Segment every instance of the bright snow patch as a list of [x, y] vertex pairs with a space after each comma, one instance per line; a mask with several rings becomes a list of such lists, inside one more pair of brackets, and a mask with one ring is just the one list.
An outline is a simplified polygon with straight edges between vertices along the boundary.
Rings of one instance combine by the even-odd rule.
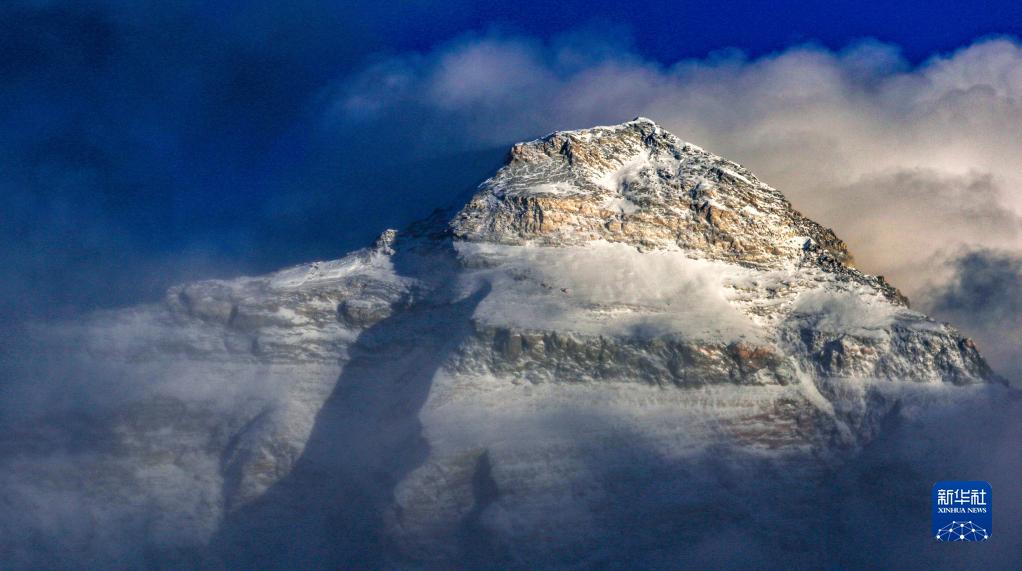
[[619, 168], [607, 173], [597, 181], [600, 186], [612, 191], [619, 192], [632, 182], [637, 180], [643, 170], [651, 165], [649, 154], [646, 152], [642, 152], [626, 162]]
[[759, 326], [726, 299], [731, 290], [725, 285], [747, 269], [723, 262], [691, 259], [681, 252], [657, 251], [641, 253], [629, 245], [595, 242], [582, 247], [507, 246], [483, 243], [458, 243], [457, 248], [461, 257], [473, 260], [472, 266], [479, 267], [485, 262], [486, 268], [472, 273], [468, 281], [475, 283], [482, 279], [490, 283], [492, 290], [476, 310], [475, 317], [483, 322], [531, 330], [573, 331], [586, 334], [649, 337], [667, 334], [680, 334], [693, 339], [732, 340], [759, 335]]
[[530, 188], [529, 190], [530, 194], [544, 194], [561, 196], [575, 192], [578, 192], [576, 188], [569, 183], [550, 183], [540, 184]]

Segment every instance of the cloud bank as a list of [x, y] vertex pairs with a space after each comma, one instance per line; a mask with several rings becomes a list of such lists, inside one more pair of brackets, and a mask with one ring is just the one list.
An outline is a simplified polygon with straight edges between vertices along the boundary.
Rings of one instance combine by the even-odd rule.
[[[936, 55], [914, 67], [891, 45], [865, 40], [835, 52], [809, 44], [753, 60], [733, 50], [665, 66], [620, 49], [599, 36], [575, 35], [547, 42], [517, 37], [486, 35], [464, 38], [428, 52], [401, 55], [378, 61], [328, 90], [325, 129], [358, 130], [371, 138], [397, 129], [413, 148], [461, 152], [498, 146], [556, 130], [619, 122], [638, 115], [648, 116], [681, 137], [744, 164], [787, 195], [807, 215], [831, 227], [848, 242], [861, 269], [886, 276], [920, 305], [940, 317], [956, 315], [938, 292], [974, 268], [963, 257], [980, 248], [1022, 253], [1022, 76], [1022, 44], [1010, 37], [984, 38], [951, 54]], [[987, 330], [987, 323], [965, 318], [961, 323], [1001, 369], [1017, 367], [1001, 337]]]

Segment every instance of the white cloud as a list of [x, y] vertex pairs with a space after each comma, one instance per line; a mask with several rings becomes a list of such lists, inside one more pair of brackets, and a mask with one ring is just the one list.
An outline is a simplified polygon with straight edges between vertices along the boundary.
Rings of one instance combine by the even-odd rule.
[[340, 121], [377, 121], [383, 128], [392, 117], [403, 117], [399, 124], [420, 147], [439, 140], [444, 150], [471, 150], [535, 137], [554, 130], [620, 122], [638, 115], [650, 117], [682, 138], [744, 164], [787, 195], [806, 214], [831, 227], [848, 242], [863, 270], [885, 275], [910, 296], [925, 300], [927, 289], [950, 279], [945, 262], [979, 246], [1022, 252], [1022, 46], [1013, 38], [988, 38], [914, 66], [903, 59], [896, 47], [868, 39], [837, 52], [808, 44], [752, 60], [733, 50], [666, 66], [620, 50], [606, 50], [594, 43], [592, 58], [579, 58], [585, 42], [543, 44], [531, 39], [486, 36], [454, 42], [429, 53], [399, 56], [368, 69], [338, 92], [342, 110], [359, 101], [374, 101], [372, 116], [341, 113]]
[[[561, 52], [569, 48], [544, 46], [530, 40], [489, 37], [455, 43], [425, 55], [403, 56], [367, 70], [344, 91], [346, 106], [358, 101], [376, 101], [376, 121], [409, 104], [446, 119], [445, 135], [455, 132], [464, 147], [477, 148], [540, 135], [551, 130], [617, 122], [639, 115], [651, 117], [680, 136], [745, 164], [784, 192], [801, 208], [845, 235], [868, 270], [889, 275], [911, 292], [926, 283], [918, 275], [919, 260], [951, 254], [968, 245], [1020, 246], [1014, 215], [1022, 212], [1022, 128], [1022, 47], [1011, 39], [988, 39], [911, 68], [894, 47], [869, 40], [837, 52], [807, 45], [750, 61], [735, 51], [665, 67], [630, 54], [602, 56], [583, 65], [565, 65]], [[436, 120], [422, 121], [432, 129], [415, 134], [424, 139], [436, 136]], [[879, 234], [892, 240], [873, 239]]]

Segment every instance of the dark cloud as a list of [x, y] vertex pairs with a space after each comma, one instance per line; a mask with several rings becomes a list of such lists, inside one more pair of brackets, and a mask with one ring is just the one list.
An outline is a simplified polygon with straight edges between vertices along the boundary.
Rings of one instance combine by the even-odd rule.
[[955, 261], [955, 277], [935, 299], [935, 307], [942, 311], [955, 311], [965, 315], [972, 315], [975, 320], [994, 322], [999, 322], [1011, 319], [1022, 310], [1022, 256], [996, 251], [985, 250], [968, 253]]
[[926, 304], [933, 314], [955, 324], [978, 341], [981, 350], [998, 372], [1016, 383], [1022, 383], [1022, 299], [1022, 256], [1017, 253], [991, 250], [979, 250], [964, 254], [950, 263], [953, 273], [951, 279], [932, 293]]
[[0, 7], [0, 70], [5, 78], [0, 91], [0, 168], [4, 173], [0, 206], [1, 320], [72, 314], [97, 307], [126, 304], [157, 297], [168, 284], [187, 279], [265, 270], [315, 257], [334, 257], [370, 238], [384, 222], [378, 213], [365, 216], [366, 224], [336, 223], [345, 211], [331, 208], [332, 216], [308, 217], [310, 198], [330, 194], [353, 196], [382, 190], [366, 182], [357, 187], [342, 177], [315, 176], [329, 169], [345, 171], [346, 162], [363, 163], [364, 156], [324, 154], [312, 134], [319, 90], [382, 45], [370, 26], [348, 2], [326, 7], [313, 2], [280, 4], [260, 2], [231, 7], [219, 3], [99, 2], [9, 2]]

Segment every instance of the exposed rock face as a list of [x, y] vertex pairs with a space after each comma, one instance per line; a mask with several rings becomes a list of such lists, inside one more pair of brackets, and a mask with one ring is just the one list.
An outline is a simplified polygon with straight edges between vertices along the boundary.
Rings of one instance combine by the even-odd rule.
[[552, 134], [546, 138], [513, 146], [508, 164], [490, 180], [450, 224], [458, 238], [510, 244], [534, 243], [550, 245], [582, 244], [596, 239], [629, 244], [644, 249], [681, 249], [693, 256], [728, 261], [760, 268], [780, 267], [795, 262], [841, 271], [879, 287], [890, 297], [905, 300], [881, 279], [865, 276], [846, 267], [853, 260], [844, 243], [830, 230], [800, 215], [780, 192], [763, 183], [742, 166], [678, 139], [647, 119], [640, 118], [623, 125]]
[[455, 218], [450, 227], [459, 238], [517, 244], [529, 241], [550, 245], [580, 244], [597, 239], [659, 249], [687, 249], [704, 257], [771, 267], [787, 261], [801, 260], [807, 242], [813, 241], [839, 261], [850, 259], [846, 247], [830, 231], [800, 216], [779, 192], [762, 183], [741, 166], [682, 141], [646, 119], [638, 119], [625, 125], [553, 134], [541, 140], [514, 145], [508, 164], [482, 186], [481, 190]]
[[[4, 442], [3, 498], [20, 530], [10, 544], [13, 562], [45, 562], [54, 553], [86, 553], [100, 561], [109, 556], [102, 542], [62, 541], [34, 498], [89, 489], [76, 508], [147, 557], [174, 562], [271, 566], [504, 564], [519, 567], [613, 561], [614, 549], [656, 544], [658, 534], [682, 534], [677, 514], [706, 513], [697, 489], [720, 490], [720, 475], [783, 462], [786, 473], [813, 474], [838, 464], [875, 436], [889, 414], [973, 394], [996, 379], [971, 342], [952, 329], [911, 310], [894, 287], [850, 267], [851, 256], [836, 235], [796, 212], [783, 196], [740, 166], [681, 141], [646, 119], [618, 125], [556, 134], [513, 147], [508, 163], [457, 214], [437, 216], [337, 261], [312, 263], [264, 277], [194, 283], [172, 288], [161, 304], [99, 314], [85, 322], [37, 329], [29, 356], [44, 348], [76, 359], [72, 372], [85, 391], [109, 391], [83, 422], [101, 428], [102, 450], [67, 455], [58, 417], [16, 420], [24, 427]], [[19, 363], [24, 377], [69, 376], [64, 361]], [[95, 467], [86, 484], [73, 472], [86, 465]], [[46, 557], [30, 550], [39, 543], [55, 545]]]

